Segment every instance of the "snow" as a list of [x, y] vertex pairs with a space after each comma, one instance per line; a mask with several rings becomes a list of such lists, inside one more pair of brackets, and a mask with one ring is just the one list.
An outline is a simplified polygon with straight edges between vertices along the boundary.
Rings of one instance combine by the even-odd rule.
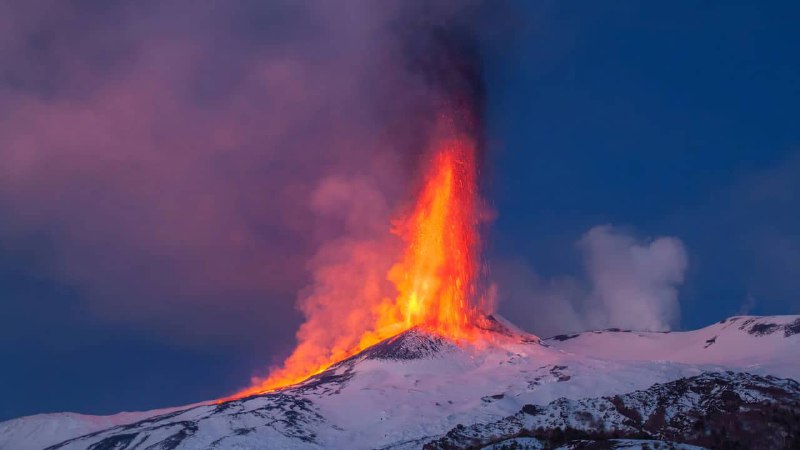
[[[0, 449], [34, 450], [76, 439], [57, 448], [83, 449], [106, 438], [122, 435], [119, 426], [127, 425], [124, 432], [133, 436], [130, 445], [147, 437], [150, 443], [180, 435], [180, 448], [315, 448], [420, 448], [423, 443], [439, 437], [460, 424], [490, 423], [517, 413], [526, 404], [543, 405], [560, 398], [573, 400], [620, 394], [711, 371], [732, 369], [800, 379], [800, 333], [790, 334], [792, 324], [800, 324], [800, 316], [777, 316], [769, 317], [736, 317], [696, 331], [661, 333], [600, 331], [583, 333], [570, 338], [541, 340], [510, 327], [502, 318], [497, 323], [506, 331], [493, 333], [491, 340], [480, 346], [441, 345], [412, 334], [407, 339], [344, 361], [316, 378], [273, 395], [255, 397], [219, 405], [204, 404], [164, 410], [99, 417], [67, 413], [37, 415], [0, 423]], [[95, 436], [74, 439], [95, 432]]]
[[173, 411], [187, 408], [187, 406], [174, 408], [160, 409], [141, 412], [123, 412], [107, 416], [98, 416], [73, 413], [61, 413], [41, 414], [14, 419], [0, 423], [0, 449], [31, 450], [37, 450], [64, 440], [117, 426], [129, 424], [144, 419]]
[[[608, 446], [603, 448], [619, 450], [643, 450], [647, 449], [652, 450], [705, 450], [701, 447], [671, 442], [648, 440], [628, 439], [616, 439], [608, 441]], [[534, 438], [517, 438], [504, 441], [498, 444], [494, 444], [486, 447], [482, 450], [502, 450], [511, 448], [519, 450], [538, 450], [546, 448], [540, 441]], [[554, 450], [570, 450], [572, 446], [562, 446]]]
[[[759, 374], [767, 374], [800, 379], [800, 366], [797, 362], [800, 339], [800, 316], [743, 316], [733, 317], [698, 330], [679, 332], [596, 331], [583, 333], [565, 338], [552, 338], [545, 340], [546, 344], [569, 353], [616, 361], [663, 361], [696, 365], [702, 367], [718, 366], [722, 368], [733, 368]], [[768, 335], [759, 333], [758, 329], [769, 329]]]
[[643, 450], [647, 449], [652, 450], [668, 449], [673, 450], [704, 450], [703, 448], [691, 445], [669, 442], [648, 440], [628, 439], [622, 440], [612, 440], [614, 450]]
[[520, 437], [522, 438], [517, 438], [506, 440], [501, 443], [495, 444], [483, 448], [483, 450], [502, 450], [512, 448], [522, 450], [541, 450], [546, 448], [540, 440], [534, 438]]

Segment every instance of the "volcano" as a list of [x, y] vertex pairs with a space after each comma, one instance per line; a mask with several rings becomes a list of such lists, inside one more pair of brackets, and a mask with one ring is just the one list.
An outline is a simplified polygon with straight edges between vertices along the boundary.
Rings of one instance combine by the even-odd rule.
[[[374, 448], [382, 449], [527, 448], [751, 448], [800, 448], [800, 385], [800, 322], [799, 316], [735, 317], [696, 331], [669, 333], [605, 330], [543, 339], [522, 331], [492, 311], [490, 289], [483, 289], [479, 228], [484, 215], [478, 193], [475, 138], [453, 119], [456, 115], [443, 115], [429, 152], [416, 198], [395, 222], [391, 232], [404, 244], [391, 267], [355, 271], [356, 294], [336, 284], [351, 277], [346, 264], [328, 269], [299, 304], [307, 319], [297, 333], [298, 345], [284, 363], [233, 396], [192, 405], [147, 412], [98, 417], [71, 414], [48, 414], [21, 418], [0, 424], [0, 449], [80, 449], [103, 450]], [[390, 282], [394, 289], [384, 291], [382, 281]]]
[[795, 448], [800, 438], [800, 385], [795, 380], [800, 378], [800, 316], [733, 317], [699, 330], [669, 333], [605, 330], [542, 339], [519, 330], [498, 315], [480, 319], [480, 338], [466, 343], [416, 326], [379, 342], [301, 382], [277, 390], [221, 402], [213, 401], [183, 407], [102, 417], [63, 413], [24, 417], [0, 424], [0, 449], [174, 449], [371, 448], [394, 449], [429, 448], [605, 448], [658, 448]]

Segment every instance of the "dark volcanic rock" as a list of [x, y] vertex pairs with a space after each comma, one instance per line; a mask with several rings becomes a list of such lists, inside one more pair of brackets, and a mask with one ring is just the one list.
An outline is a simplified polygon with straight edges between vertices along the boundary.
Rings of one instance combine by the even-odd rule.
[[[317, 436], [313, 433], [314, 425], [324, 422], [324, 418], [318, 413], [313, 402], [298, 395], [277, 392], [228, 402], [212, 407], [203, 406], [157, 416], [130, 424], [111, 428], [72, 439], [47, 448], [46, 450], [54, 450], [64, 448], [85, 448], [95, 450], [131, 450], [136, 449], [159, 450], [172, 450], [179, 447], [185, 440], [197, 432], [199, 423], [206, 420], [222, 421], [233, 426], [235, 431], [232, 436], [252, 433], [259, 427], [269, 428], [283, 435], [308, 444], [316, 444]], [[213, 443], [212, 448], [225, 448], [223, 441], [229, 437], [224, 436]], [[238, 424], [253, 424], [252, 417], [258, 417], [260, 423], [255, 426], [234, 426]]]
[[800, 334], [800, 319], [796, 319], [796, 320], [784, 326], [784, 333], [785, 337], [788, 337], [796, 334]]
[[440, 336], [417, 329], [412, 329], [391, 338], [385, 340], [371, 347], [358, 355], [359, 358], [368, 359], [391, 360], [404, 360], [427, 359], [435, 358], [444, 352], [448, 352], [456, 348], [453, 343]]
[[578, 337], [581, 334], [573, 334], [569, 335], [561, 334], [562, 335], [557, 335], [550, 338], [548, 338], [548, 340], [552, 339], [553, 340], [561, 341], [561, 342]]
[[[749, 334], [758, 337], [770, 335], [782, 332], [785, 338], [800, 333], [800, 319], [797, 319], [792, 322], [784, 324], [781, 324], [769, 322], [760, 322], [758, 317], [753, 317], [745, 320], [739, 325], [739, 329], [745, 331]], [[734, 318], [730, 321], [734, 321], [740, 318]]]
[[778, 324], [770, 323], [764, 324], [756, 324], [752, 325], [748, 331], [748, 333], [754, 335], [758, 336], [762, 336], [771, 334], [775, 331], [780, 327]]
[[[519, 413], [493, 423], [454, 428], [442, 438], [428, 443], [425, 448], [434, 449], [476, 448], [522, 437], [533, 437], [539, 439], [547, 449], [576, 442], [591, 443], [602, 443], [614, 438], [667, 440], [710, 448], [731, 449], [800, 449], [800, 384], [793, 380], [759, 376], [743, 373], [726, 372], [722, 373], [709, 373], [662, 384], [657, 384], [646, 390], [616, 396], [576, 400], [558, 399], [545, 406], [526, 405]], [[611, 447], [575, 446], [571, 448], [617, 448]]]

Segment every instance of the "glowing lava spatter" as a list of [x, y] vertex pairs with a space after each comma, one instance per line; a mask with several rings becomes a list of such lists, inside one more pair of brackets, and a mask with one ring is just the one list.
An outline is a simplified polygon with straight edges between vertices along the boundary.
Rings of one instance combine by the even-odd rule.
[[407, 216], [397, 222], [393, 232], [401, 237], [406, 246], [401, 258], [390, 270], [386, 277], [394, 284], [397, 293], [395, 298], [370, 299], [365, 307], [374, 311], [374, 320], [349, 348], [330, 349], [329, 354], [321, 360], [319, 355], [310, 355], [300, 345], [280, 368], [272, 372], [266, 379], [255, 381], [252, 386], [225, 400], [257, 394], [295, 384], [323, 371], [331, 365], [387, 338], [409, 329], [416, 327], [450, 338], [457, 342], [477, 340], [480, 331], [474, 326], [480, 311], [476, 280], [479, 253], [477, 180], [474, 141], [469, 135], [453, 131], [452, 123], [444, 119], [444, 130], [434, 144], [424, 180], [414, 208]]
[[455, 339], [469, 338], [474, 330], [473, 324], [477, 312], [472, 303], [476, 295], [475, 276], [477, 269], [477, 235], [474, 151], [471, 141], [462, 138], [441, 141], [414, 211], [399, 230], [407, 245], [403, 260], [392, 268], [388, 276], [399, 292], [397, 304], [407, 328], [419, 326]]

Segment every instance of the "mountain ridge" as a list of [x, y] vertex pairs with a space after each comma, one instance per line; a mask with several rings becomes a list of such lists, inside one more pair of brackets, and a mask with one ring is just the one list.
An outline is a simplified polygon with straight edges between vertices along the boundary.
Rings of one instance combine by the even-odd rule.
[[678, 442], [727, 449], [792, 449], [800, 447], [800, 384], [795, 380], [733, 372], [719, 373], [711, 372], [662, 384], [658, 383], [645, 390], [638, 390], [627, 394], [578, 400], [558, 399], [544, 406], [526, 405], [516, 414], [492, 423], [453, 428], [445, 437], [424, 445], [425, 450], [442, 450], [475, 446], [481, 447], [500, 444], [521, 437], [533, 438], [550, 448], [578, 440], [584, 441], [628, 438]]
[[[358, 447], [383, 448], [417, 448], [446, 436], [456, 425], [490, 423], [518, 413], [525, 405], [546, 405], [560, 398], [571, 400], [619, 395], [710, 372], [751, 372], [756, 376], [800, 377], [800, 334], [790, 332], [800, 316], [738, 316], [697, 330], [667, 333], [601, 331], [581, 333], [567, 339], [542, 339], [517, 329], [500, 317], [487, 318], [486, 330], [492, 338], [480, 345], [460, 345], [421, 330], [408, 330], [363, 351], [298, 384], [273, 392], [217, 404], [205, 403], [120, 416], [79, 416], [47, 415], [29, 416], [0, 423], [0, 448], [29, 449], [132, 448], [330, 448], [342, 443]], [[714, 343], [704, 348], [711, 336], [717, 336]], [[685, 347], [682, 352], [671, 349], [676, 345]]]

